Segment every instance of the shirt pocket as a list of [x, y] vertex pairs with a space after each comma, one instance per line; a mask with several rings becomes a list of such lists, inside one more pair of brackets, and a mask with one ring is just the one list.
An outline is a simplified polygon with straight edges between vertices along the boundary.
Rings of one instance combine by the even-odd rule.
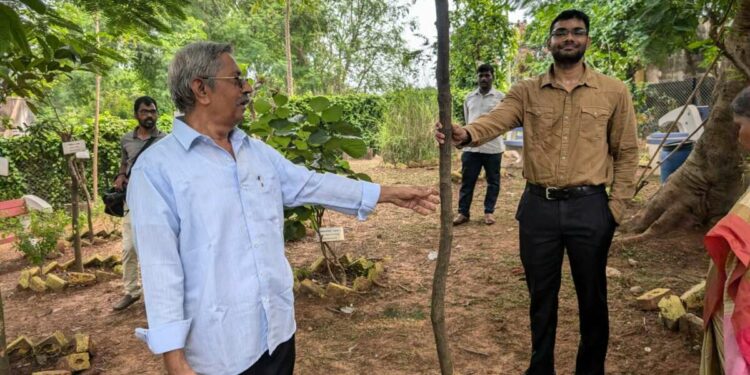
[[524, 130], [529, 132], [532, 140], [537, 142], [541, 141], [545, 141], [549, 139], [553, 132], [553, 128], [556, 120], [553, 108], [549, 107], [536, 106], [526, 109], [526, 112], [524, 122]]
[[590, 141], [598, 141], [606, 138], [606, 132], [608, 119], [610, 114], [608, 109], [604, 107], [586, 106], [581, 107], [581, 118], [579, 132], [580, 138]]

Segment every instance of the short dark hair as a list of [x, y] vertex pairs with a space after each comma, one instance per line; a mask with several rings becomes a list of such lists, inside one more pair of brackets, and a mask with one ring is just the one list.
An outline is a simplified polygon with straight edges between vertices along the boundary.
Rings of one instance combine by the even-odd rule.
[[567, 20], [572, 19], [577, 19], [583, 21], [585, 25], [586, 30], [590, 31], [589, 24], [590, 26], [589, 17], [585, 13], [579, 10], [575, 9], [569, 9], [559, 13], [551, 23], [549, 29], [549, 33], [551, 34], [553, 30], [555, 24], [559, 21]]
[[478, 73], [489, 72], [494, 75], [495, 71], [493, 66], [492, 65], [488, 63], [485, 63], [478, 66], [476, 72]]
[[149, 105], [153, 104], [158, 110], [158, 105], [154, 99], [148, 96], [142, 96], [138, 98], [137, 98], [134, 103], [134, 113], [138, 114], [137, 113], [141, 104]]
[[735, 116], [736, 115], [750, 118], [750, 86], [743, 89], [733, 100], [731, 104], [731, 108]]

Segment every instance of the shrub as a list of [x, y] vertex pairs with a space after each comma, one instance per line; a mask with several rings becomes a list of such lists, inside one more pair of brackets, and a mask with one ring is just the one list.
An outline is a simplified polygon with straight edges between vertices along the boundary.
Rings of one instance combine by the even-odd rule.
[[437, 93], [435, 89], [409, 89], [387, 94], [388, 109], [378, 136], [380, 152], [385, 162], [394, 164], [436, 160], [438, 154], [438, 148], [435, 143], [433, 133], [434, 125], [438, 118]]
[[69, 219], [63, 211], [45, 212], [33, 211], [28, 216], [29, 224], [27, 229], [23, 226], [18, 218], [6, 219], [9, 223], [16, 238], [14, 245], [17, 250], [23, 253], [30, 262], [36, 265], [41, 265], [44, 261], [47, 255], [54, 251], [58, 240], [63, 234]]

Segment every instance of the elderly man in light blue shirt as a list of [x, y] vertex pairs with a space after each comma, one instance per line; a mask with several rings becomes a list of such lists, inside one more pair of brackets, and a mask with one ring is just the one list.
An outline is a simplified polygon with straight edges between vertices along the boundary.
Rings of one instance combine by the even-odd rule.
[[438, 198], [434, 189], [383, 186], [330, 174], [318, 174], [290, 162], [264, 143], [249, 137], [235, 126], [242, 120], [251, 89], [231, 55], [231, 45], [207, 42], [189, 44], [177, 53], [169, 68], [169, 84], [173, 101], [186, 116], [175, 119], [173, 133], [143, 153], [131, 176], [128, 196], [141, 268], [149, 329], [136, 329], [136, 335], [147, 343], [152, 352], [164, 355], [165, 366], [169, 374], [289, 374], [293, 372], [295, 323], [291, 268], [284, 254], [283, 207], [317, 204], [364, 219], [379, 202], [389, 202], [424, 214], [434, 211]]

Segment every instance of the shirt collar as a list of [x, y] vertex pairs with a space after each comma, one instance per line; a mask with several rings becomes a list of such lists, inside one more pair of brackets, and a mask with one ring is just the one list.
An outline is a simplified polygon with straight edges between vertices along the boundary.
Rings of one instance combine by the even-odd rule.
[[[156, 125], [151, 129], [150, 133], [150, 137], [155, 137], [159, 135], [161, 133], [157, 126]], [[133, 137], [134, 139], [138, 138], [137, 133], [139, 126], [137, 124], [132, 133], [133, 133]]]
[[[180, 116], [175, 118], [173, 122], [173, 132], [172, 132], [182, 146], [187, 150], [189, 150], [195, 140], [205, 136], [191, 127], [184, 121], [184, 117]], [[248, 136], [245, 132], [237, 127], [235, 127], [231, 132], [229, 136], [230, 140], [233, 145], [239, 145]]]
[[[500, 94], [499, 90], [498, 92], [493, 86], [485, 96], [490, 96], [488, 95], [496, 96]], [[477, 88], [473, 91], [472, 91], [470, 95], [482, 95], [479, 88]]]
[[[585, 85], [594, 88], [598, 88], [599, 86], [598, 78], [595, 73], [593, 69], [589, 67], [586, 63], [583, 63], [584, 67], [584, 73], [579, 84]], [[540, 88], [547, 86], [553, 86], [556, 82], [554, 78], [554, 64], [551, 64], [549, 68], [546, 73], [542, 77], [540, 85]]]

